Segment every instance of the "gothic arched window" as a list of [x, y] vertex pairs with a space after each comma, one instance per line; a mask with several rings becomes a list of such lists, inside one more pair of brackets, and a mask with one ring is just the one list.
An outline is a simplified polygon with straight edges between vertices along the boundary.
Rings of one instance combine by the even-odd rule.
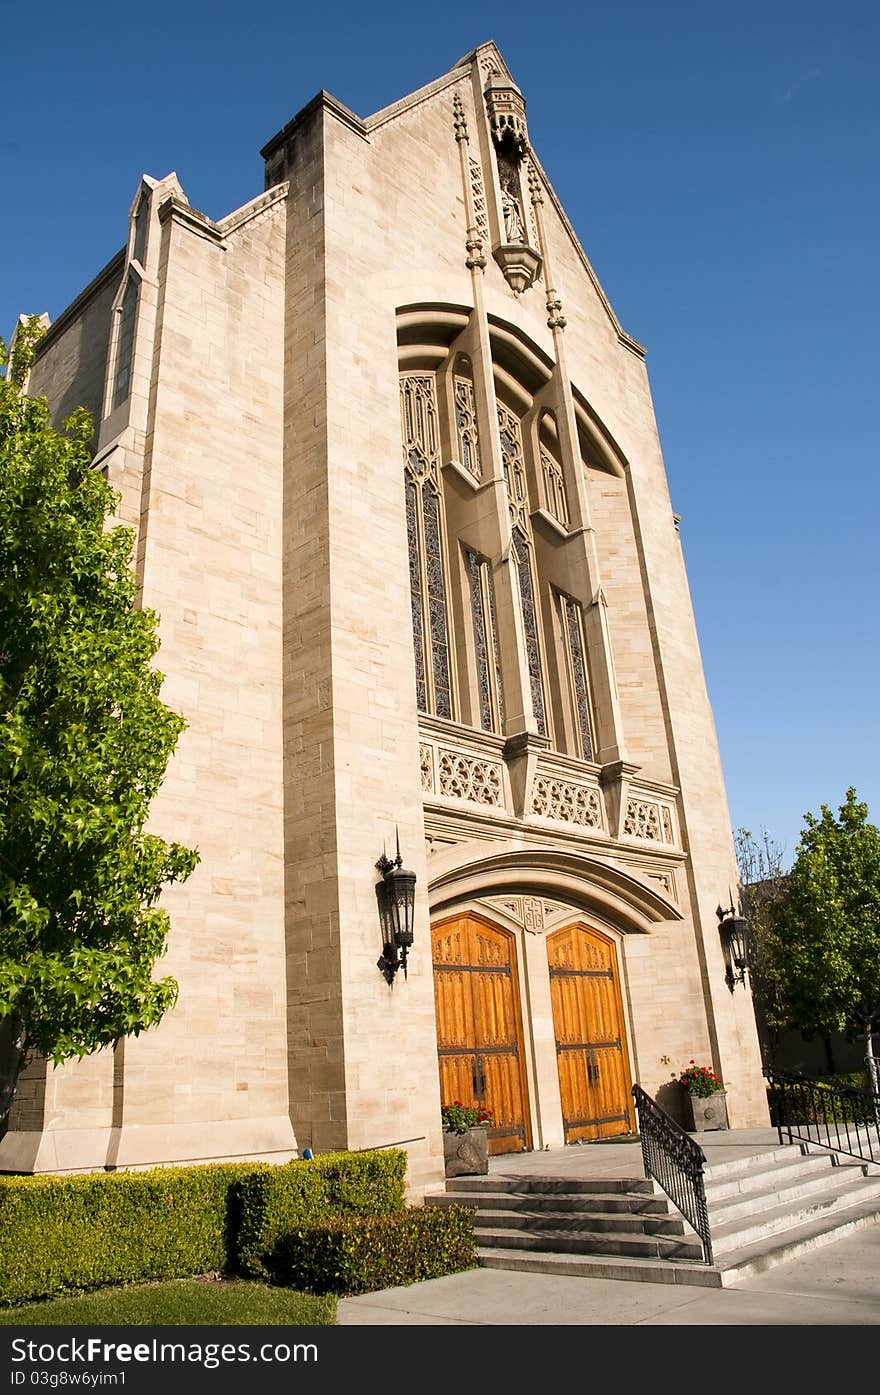
[[439, 470], [438, 418], [434, 376], [428, 373], [413, 373], [400, 376], [400, 396], [413, 634], [415, 657], [417, 704], [420, 711], [452, 719], [452, 702], [449, 627], [444, 570], [444, 545]]
[[556, 602], [558, 607], [568, 691], [570, 696], [574, 721], [576, 752], [582, 759], [589, 761], [593, 759], [593, 747], [591, 709], [582, 607], [576, 600], [562, 593], [556, 593]]
[[138, 283], [133, 274], [129, 276], [119, 312], [119, 317], [112, 408], [117, 408], [128, 398], [131, 388], [131, 372], [135, 325], [138, 301]]
[[480, 722], [483, 729], [489, 731], [502, 731], [504, 719], [503, 690], [493, 581], [489, 562], [470, 549], [465, 547], [464, 552], [470, 596], [475, 658], [476, 663]]
[[519, 585], [520, 602], [525, 636], [533, 712], [539, 733], [546, 736], [547, 729], [541, 651], [540, 630], [534, 578], [533, 550], [520, 421], [505, 405], [499, 402], [498, 414], [503, 470], [507, 491], [512, 528], [512, 541]]
[[454, 381], [455, 424], [459, 456], [461, 464], [475, 479], [480, 480], [482, 473], [473, 382], [469, 378], [456, 374]]

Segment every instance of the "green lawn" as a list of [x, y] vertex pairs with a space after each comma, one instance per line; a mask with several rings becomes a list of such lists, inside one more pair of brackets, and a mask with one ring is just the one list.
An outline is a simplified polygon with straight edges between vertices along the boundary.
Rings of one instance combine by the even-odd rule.
[[334, 1325], [337, 1302], [333, 1296], [317, 1296], [247, 1281], [196, 1279], [117, 1287], [0, 1310], [0, 1325], [269, 1325], [292, 1326]]

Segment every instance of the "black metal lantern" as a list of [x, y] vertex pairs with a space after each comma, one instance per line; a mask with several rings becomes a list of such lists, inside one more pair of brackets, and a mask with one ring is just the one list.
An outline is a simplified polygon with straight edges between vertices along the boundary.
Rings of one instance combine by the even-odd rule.
[[391, 986], [397, 971], [402, 968], [406, 979], [407, 973], [407, 954], [413, 943], [416, 874], [403, 868], [398, 835], [396, 857], [392, 861], [384, 851], [375, 868], [382, 874], [382, 881], [375, 885], [382, 932], [383, 952], [376, 965]]
[[725, 976], [729, 990], [733, 992], [737, 982], [745, 984], [746, 970], [751, 967], [750, 944], [750, 928], [747, 919], [737, 914], [732, 903], [726, 911], [719, 905], [716, 911], [719, 922], [719, 928], [726, 969]]

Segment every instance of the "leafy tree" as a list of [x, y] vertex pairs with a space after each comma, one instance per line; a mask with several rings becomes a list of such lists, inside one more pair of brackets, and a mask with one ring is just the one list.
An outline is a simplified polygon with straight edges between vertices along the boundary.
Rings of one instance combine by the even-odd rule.
[[[0, 1122], [7, 1116], [24, 1061], [33, 1050], [57, 1065], [155, 1025], [176, 1000], [177, 984], [169, 977], [154, 982], [153, 969], [165, 948], [169, 916], [156, 905], [164, 885], [187, 878], [199, 859], [196, 852], [144, 831], [147, 814], [185, 722], [159, 700], [162, 677], [150, 664], [159, 646], [156, 615], [137, 606], [137, 581], [129, 566], [132, 532], [107, 525], [117, 499], [101, 475], [90, 468], [91, 418], [83, 409], [73, 414], [60, 433], [50, 427], [47, 401], [29, 398], [23, 391], [38, 332], [34, 321], [20, 327], [5, 378], [0, 378], [0, 1019], [6, 1059], [0, 1062]], [[0, 342], [0, 364], [10, 358]]]
[[741, 881], [742, 912], [750, 924], [750, 976], [762, 1054], [766, 1065], [772, 1064], [778, 1052], [780, 1035], [789, 1025], [789, 1008], [785, 991], [785, 980], [779, 962], [777, 939], [773, 915], [774, 907], [784, 899], [787, 888], [787, 874], [784, 868], [784, 851], [772, 838], [765, 827], [757, 838], [749, 830], [741, 827], [735, 831], [734, 840]]
[[783, 980], [789, 1022], [807, 1034], [842, 1032], [850, 1038], [865, 1035], [869, 1062], [874, 1056], [874, 1037], [880, 1025], [880, 830], [868, 822], [868, 806], [857, 801], [855, 789], [850, 788], [836, 818], [825, 804], [818, 819], [809, 812], [783, 896], [772, 908], [775, 965]]

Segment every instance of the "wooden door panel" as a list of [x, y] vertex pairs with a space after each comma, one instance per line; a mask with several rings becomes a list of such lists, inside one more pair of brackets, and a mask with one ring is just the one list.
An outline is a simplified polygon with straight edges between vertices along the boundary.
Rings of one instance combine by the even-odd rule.
[[454, 1048], [472, 1052], [474, 1043], [474, 1020], [470, 976], [455, 967], [435, 973], [435, 996], [438, 1046], [441, 1051]]
[[474, 1001], [474, 1017], [475, 1039], [477, 1047], [516, 1049], [518, 1040], [518, 1029], [514, 1011], [513, 987], [509, 973], [473, 973], [472, 978]]
[[439, 1054], [441, 1100], [444, 1105], [459, 1101], [464, 1105], [475, 1106], [479, 1103], [474, 1090], [474, 1059], [472, 1054]]
[[562, 1109], [566, 1142], [612, 1136], [632, 1129], [630, 1085], [614, 944], [585, 926], [574, 925], [548, 936], [548, 957]]
[[488, 1133], [493, 1154], [523, 1150], [526, 1145], [526, 1139], [522, 1105], [523, 1093], [519, 1059], [517, 1055], [495, 1053], [480, 1054], [480, 1062], [485, 1080], [484, 1103], [493, 1110], [493, 1124]]
[[625, 1076], [622, 1051], [617, 1046], [609, 1048], [597, 1048], [593, 1049], [594, 1093], [598, 1118], [603, 1121], [599, 1126], [598, 1137], [605, 1137], [628, 1131], [630, 1124], [630, 1085]]
[[493, 1126], [489, 1131], [489, 1152], [519, 1151], [530, 1145], [525, 1079], [522, 1064], [522, 1033], [518, 1007], [518, 987], [513, 937], [475, 917], [460, 917], [433, 927], [432, 936], [438, 1047], [442, 1104], [449, 1104], [455, 1099], [483, 1105], [493, 1111]]

